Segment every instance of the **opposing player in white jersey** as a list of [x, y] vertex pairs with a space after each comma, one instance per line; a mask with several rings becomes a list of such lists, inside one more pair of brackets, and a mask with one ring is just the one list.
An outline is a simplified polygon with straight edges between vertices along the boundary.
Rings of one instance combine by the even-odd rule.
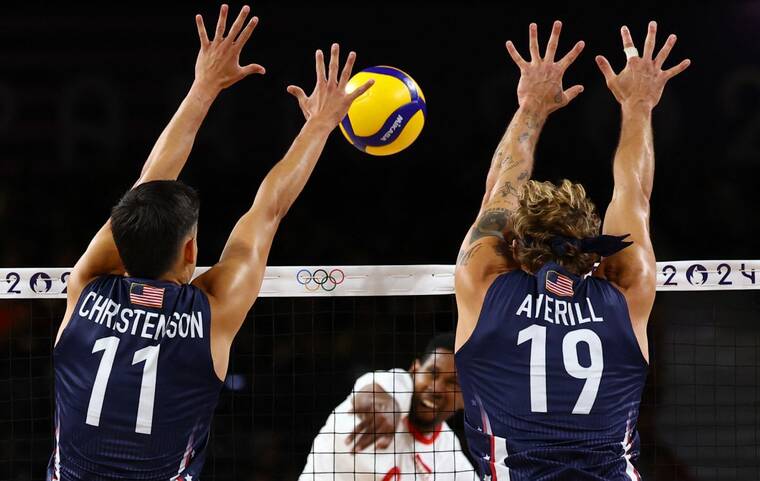
[[315, 439], [299, 481], [372, 480], [404, 480], [471, 481], [476, 478], [471, 464], [463, 452], [458, 438], [445, 421], [463, 407], [454, 365], [454, 333], [446, 333], [433, 337], [409, 371], [401, 369], [366, 373], [357, 380], [351, 393], [331, 414]]

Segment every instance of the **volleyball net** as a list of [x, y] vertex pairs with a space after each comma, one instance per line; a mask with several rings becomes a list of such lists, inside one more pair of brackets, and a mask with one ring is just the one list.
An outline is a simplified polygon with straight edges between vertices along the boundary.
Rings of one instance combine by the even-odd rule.
[[[320, 266], [268, 268], [260, 296], [233, 344], [228, 374], [216, 413], [203, 480], [294, 480], [301, 474], [314, 438], [332, 411], [349, 395], [357, 378], [370, 371], [409, 368], [433, 335], [454, 330], [456, 323], [453, 265], [418, 265], [410, 266]], [[760, 261], [679, 261], [658, 263], [658, 295], [650, 322], [650, 373], [642, 400], [639, 426], [642, 453], [639, 468], [644, 480], [760, 480]], [[65, 287], [70, 270], [57, 268], [0, 269], [0, 480], [42, 480], [52, 448], [53, 379], [52, 372], [52, 344], [65, 308]], [[463, 445], [461, 413], [449, 422]], [[349, 479], [336, 473], [334, 479]]]

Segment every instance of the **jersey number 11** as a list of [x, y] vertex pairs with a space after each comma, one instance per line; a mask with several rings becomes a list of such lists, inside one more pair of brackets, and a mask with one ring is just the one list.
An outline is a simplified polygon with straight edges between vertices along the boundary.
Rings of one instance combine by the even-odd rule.
[[[160, 345], [155, 346], [149, 346], [138, 350], [134, 353], [132, 365], [144, 362], [142, 382], [141, 384], [135, 432], [145, 434], [151, 433], [156, 381], [157, 363]], [[105, 393], [120, 340], [118, 337], [113, 336], [99, 339], [94, 344], [92, 354], [104, 350], [95, 379], [87, 409], [86, 424], [94, 426], [99, 426]]]

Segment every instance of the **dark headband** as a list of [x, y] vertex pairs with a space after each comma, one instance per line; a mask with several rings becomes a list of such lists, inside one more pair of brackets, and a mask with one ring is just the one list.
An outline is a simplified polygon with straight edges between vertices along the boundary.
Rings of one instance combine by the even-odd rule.
[[[563, 256], [567, 254], [568, 247], [572, 246], [582, 253], [593, 253], [605, 257], [610, 256], [633, 244], [633, 242], [623, 240], [631, 234], [616, 236], [602, 234], [602, 235], [580, 239], [557, 235], [549, 239], [549, 244], [553, 253], [558, 256]], [[535, 239], [527, 235], [523, 240], [529, 245], [535, 243]]]

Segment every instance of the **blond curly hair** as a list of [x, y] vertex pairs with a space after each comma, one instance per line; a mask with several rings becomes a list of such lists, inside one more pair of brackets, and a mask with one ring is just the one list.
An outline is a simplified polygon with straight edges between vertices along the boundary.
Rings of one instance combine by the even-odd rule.
[[566, 244], [565, 253], [560, 256], [553, 251], [550, 242], [556, 235], [578, 239], [597, 236], [600, 232], [601, 220], [592, 201], [586, 197], [586, 191], [582, 185], [563, 179], [559, 185], [548, 182], [540, 182], [531, 180], [524, 184], [520, 193], [519, 205], [512, 217], [512, 228], [519, 241], [514, 257], [523, 267], [531, 272], [537, 272], [545, 263], [553, 261], [576, 275], [582, 275], [590, 271], [599, 258], [598, 254], [580, 252], [576, 246]]

